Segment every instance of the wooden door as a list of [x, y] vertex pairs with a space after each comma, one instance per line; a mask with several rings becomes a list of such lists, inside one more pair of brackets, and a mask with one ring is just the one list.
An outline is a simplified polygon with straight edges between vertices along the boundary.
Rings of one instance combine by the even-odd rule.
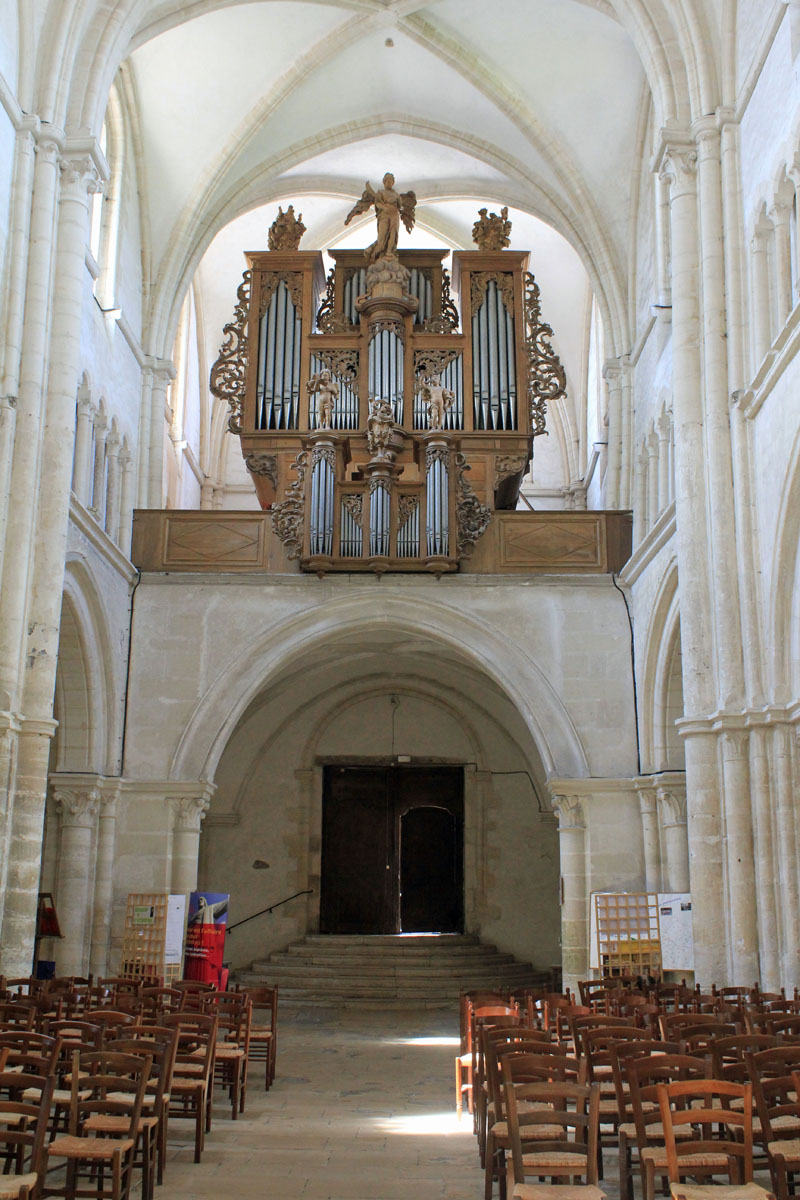
[[365, 934], [408, 932], [457, 931], [463, 929], [463, 772], [461, 768], [367, 767], [328, 767], [324, 770], [320, 926], [322, 933]]

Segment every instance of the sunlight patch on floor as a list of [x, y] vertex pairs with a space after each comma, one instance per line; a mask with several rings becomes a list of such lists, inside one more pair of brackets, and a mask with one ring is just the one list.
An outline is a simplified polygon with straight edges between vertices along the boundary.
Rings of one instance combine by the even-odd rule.
[[420, 1115], [400, 1116], [384, 1119], [380, 1119], [375, 1122], [376, 1128], [390, 1134], [417, 1135], [430, 1135], [463, 1134], [467, 1132], [471, 1132], [465, 1124], [460, 1124], [455, 1112], [443, 1112]]

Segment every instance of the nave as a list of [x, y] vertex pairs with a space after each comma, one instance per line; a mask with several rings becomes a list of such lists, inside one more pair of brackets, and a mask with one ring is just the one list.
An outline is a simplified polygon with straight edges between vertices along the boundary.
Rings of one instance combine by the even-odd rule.
[[164, 1200], [297, 1200], [476, 1200], [483, 1192], [483, 1174], [476, 1155], [471, 1118], [465, 1113], [459, 1125], [453, 1106], [452, 1063], [458, 1044], [458, 1010], [399, 1010], [368, 1008], [291, 1008], [281, 1002], [279, 1066], [273, 1086], [267, 1093], [258, 1086], [249, 1087], [246, 1111], [233, 1124], [224, 1103], [219, 1104], [200, 1164], [193, 1163], [193, 1142], [188, 1124], [172, 1122]]

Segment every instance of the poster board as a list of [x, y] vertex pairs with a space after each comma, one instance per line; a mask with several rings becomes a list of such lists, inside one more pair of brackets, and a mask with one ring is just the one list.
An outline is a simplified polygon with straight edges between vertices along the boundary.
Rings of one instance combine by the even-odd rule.
[[184, 896], [164, 893], [128, 893], [123, 941], [121, 974], [128, 978], [153, 980], [166, 987], [181, 976], [183, 926], [186, 900]]
[[661, 950], [657, 893], [640, 892], [632, 893], [595, 892], [590, 896], [590, 967], [604, 974], [639, 975], [659, 975], [661, 970]]
[[195, 891], [190, 893], [185, 948], [184, 978], [212, 984], [216, 988], [223, 988], [223, 956], [230, 894]]
[[661, 938], [662, 964], [665, 971], [694, 972], [694, 959], [691, 893], [659, 893], [658, 897]]

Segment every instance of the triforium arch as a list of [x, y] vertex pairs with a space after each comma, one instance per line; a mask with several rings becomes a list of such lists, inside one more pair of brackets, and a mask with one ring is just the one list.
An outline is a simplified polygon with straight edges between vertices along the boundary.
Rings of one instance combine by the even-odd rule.
[[683, 769], [682, 750], [674, 723], [683, 716], [680, 640], [680, 604], [677, 565], [672, 561], [665, 571], [653, 605], [642, 656], [643, 667], [639, 684], [639, 712], [642, 767], [645, 771]]

